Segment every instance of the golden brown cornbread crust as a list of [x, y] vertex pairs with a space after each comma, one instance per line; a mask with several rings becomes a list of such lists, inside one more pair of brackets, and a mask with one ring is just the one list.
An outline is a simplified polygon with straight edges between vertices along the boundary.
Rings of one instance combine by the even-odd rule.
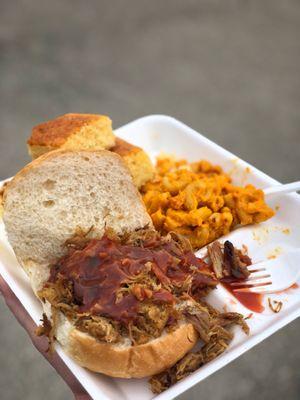
[[109, 150], [118, 154], [122, 157], [124, 156], [128, 156], [130, 154], [134, 154], [140, 152], [138, 151], [142, 151], [142, 149], [129, 143], [122, 139], [118, 137], [116, 137], [115, 145]]
[[82, 114], [70, 113], [58, 117], [54, 119], [38, 125], [33, 128], [31, 136], [27, 142], [29, 145], [33, 145], [55, 147], [59, 147], [66, 142], [70, 135], [78, 132], [83, 127], [90, 125], [103, 125], [103, 128], [111, 126], [111, 121], [109, 117], [103, 115], [91, 114]]
[[140, 189], [145, 183], [154, 178], [155, 170], [154, 172], [154, 167], [149, 157], [146, 152], [142, 149], [127, 142], [117, 137], [116, 138], [115, 146], [109, 150], [121, 156], [129, 169], [133, 178], [134, 184]]
[[53, 120], [40, 124], [33, 128], [31, 136], [27, 142], [29, 153], [33, 159], [35, 159], [48, 152], [59, 149], [65, 149], [75, 151], [88, 149], [97, 150], [109, 150], [121, 156], [129, 169], [133, 178], [135, 185], [139, 188], [154, 177], [154, 168], [148, 155], [142, 149], [114, 136], [112, 129], [112, 122], [109, 117], [103, 115], [70, 113], [59, 117]]

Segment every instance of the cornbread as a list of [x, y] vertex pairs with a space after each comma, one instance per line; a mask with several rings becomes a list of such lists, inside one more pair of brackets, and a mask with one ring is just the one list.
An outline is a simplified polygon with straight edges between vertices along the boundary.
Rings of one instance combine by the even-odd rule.
[[55, 119], [41, 124], [33, 128], [32, 134], [27, 143], [30, 155], [34, 159], [47, 152], [58, 149], [63, 149], [75, 151], [89, 149], [96, 150], [107, 149], [120, 155], [129, 169], [133, 178], [135, 185], [139, 188], [154, 177], [154, 167], [149, 157], [142, 149], [114, 136], [112, 129], [112, 122], [109, 117], [91, 114], [66, 114]]
[[115, 145], [115, 137], [112, 130], [112, 122], [109, 117], [103, 115], [89, 114], [80, 114], [70, 113], [58, 117], [50, 121], [42, 123], [34, 127], [31, 135], [27, 143], [30, 155], [34, 159], [47, 152], [58, 149], [75, 150], [84, 150], [88, 149], [99, 150], [108, 149]]
[[112, 151], [116, 153], [122, 157], [125, 163], [129, 169], [133, 178], [134, 184], [139, 188], [154, 177], [154, 167], [148, 155], [142, 149], [127, 142], [117, 137], [116, 136], [116, 141], [115, 146], [110, 149]]

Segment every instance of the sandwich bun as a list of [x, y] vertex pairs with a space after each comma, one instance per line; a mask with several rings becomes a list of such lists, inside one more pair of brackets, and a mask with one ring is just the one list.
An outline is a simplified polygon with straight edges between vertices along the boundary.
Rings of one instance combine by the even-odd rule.
[[[41, 156], [22, 169], [6, 187], [3, 195], [4, 211], [3, 217], [8, 238], [22, 267], [28, 275], [33, 289], [36, 294], [50, 277], [50, 265], [66, 254], [65, 242], [80, 232], [88, 232], [88, 238], [101, 238], [108, 227], [119, 235], [145, 228], [153, 228], [152, 223], [139, 194], [132, 181], [130, 173], [120, 156], [108, 151], [90, 151], [86, 150], [75, 152], [63, 150], [57, 150]], [[159, 337], [141, 345], [132, 346], [130, 339], [124, 337], [122, 341], [116, 344], [100, 341], [86, 333], [76, 329], [63, 313], [57, 311], [55, 327], [55, 337], [65, 351], [82, 366], [96, 372], [100, 372], [113, 377], [132, 378], [140, 378], [156, 374], [170, 367], [185, 355], [197, 343], [198, 335], [192, 324], [183, 322], [169, 333], [165, 332]], [[50, 306], [47, 302], [42, 305], [49, 320], [53, 319]]]
[[151, 376], [161, 372], [172, 366], [188, 352], [193, 348], [198, 339], [198, 335], [192, 324], [188, 323], [183, 323], [170, 333], [166, 333], [159, 337], [144, 344], [132, 346], [129, 339], [124, 339], [124, 343], [113, 344], [99, 341], [90, 335], [75, 328], [61, 314], [60, 318], [62, 322], [58, 325], [57, 334], [57, 339], [62, 345], [67, 354], [71, 356], [78, 364], [95, 372], [99, 372], [112, 377], [127, 378], [141, 378]]

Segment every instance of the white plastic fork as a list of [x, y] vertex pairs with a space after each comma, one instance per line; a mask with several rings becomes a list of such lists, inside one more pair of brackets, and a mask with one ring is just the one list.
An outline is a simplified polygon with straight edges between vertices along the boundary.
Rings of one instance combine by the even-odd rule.
[[296, 182], [286, 184], [278, 185], [267, 188], [263, 190], [266, 197], [267, 196], [273, 196], [284, 193], [288, 193], [293, 192], [300, 191], [300, 181], [296, 181]]
[[265, 261], [255, 264], [249, 266], [248, 269], [251, 274], [247, 280], [238, 282], [232, 282], [230, 285], [234, 292], [245, 293], [260, 293], [264, 294], [282, 291], [292, 286], [300, 277], [300, 249], [291, 250], [275, 259]]

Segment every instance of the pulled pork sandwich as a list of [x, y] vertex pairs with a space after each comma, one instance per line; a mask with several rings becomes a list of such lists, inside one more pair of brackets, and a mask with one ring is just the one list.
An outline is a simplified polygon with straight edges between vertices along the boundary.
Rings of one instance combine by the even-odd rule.
[[[151, 384], [154, 392], [160, 392], [224, 351], [232, 338], [229, 327], [238, 324], [247, 332], [247, 327], [241, 315], [234, 313], [220, 313], [205, 302], [205, 297], [219, 282], [218, 274], [228, 278], [233, 274], [246, 269], [247, 260], [229, 244], [212, 251], [205, 261], [195, 256], [188, 242], [177, 235], [170, 233], [162, 238], [154, 229], [129, 172], [119, 156], [106, 151], [54, 151], [41, 156], [18, 173], [4, 190], [4, 220], [9, 240], [21, 265], [29, 277], [34, 291], [43, 304], [43, 323], [36, 333], [48, 335], [50, 348], [56, 339], [71, 357], [81, 365], [91, 370], [115, 377], [136, 378], [151, 376]], [[188, 353], [200, 339], [203, 345], [197, 353]]]
[[[47, 335], [51, 346], [61, 323], [57, 315], [63, 315], [65, 319], [73, 328], [69, 339], [68, 352], [83, 365], [92, 370], [114, 376], [128, 378], [139, 378], [161, 373], [151, 379], [152, 391], [159, 392], [224, 351], [232, 338], [229, 327], [238, 324], [247, 332], [247, 326], [240, 314], [234, 313], [220, 313], [204, 302], [204, 296], [218, 284], [209, 258], [205, 261], [196, 257], [192, 251], [188, 241], [174, 234], [163, 237], [153, 230], [141, 230], [125, 236], [121, 239], [109, 231], [100, 239], [87, 240], [83, 236], [81, 244], [77, 237], [67, 243], [69, 253], [51, 266], [50, 277], [38, 293], [39, 298], [46, 304], [50, 305], [52, 312], [52, 323], [44, 315], [43, 324], [38, 333]], [[205, 344], [199, 352], [186, 355], [199, 339]]]

